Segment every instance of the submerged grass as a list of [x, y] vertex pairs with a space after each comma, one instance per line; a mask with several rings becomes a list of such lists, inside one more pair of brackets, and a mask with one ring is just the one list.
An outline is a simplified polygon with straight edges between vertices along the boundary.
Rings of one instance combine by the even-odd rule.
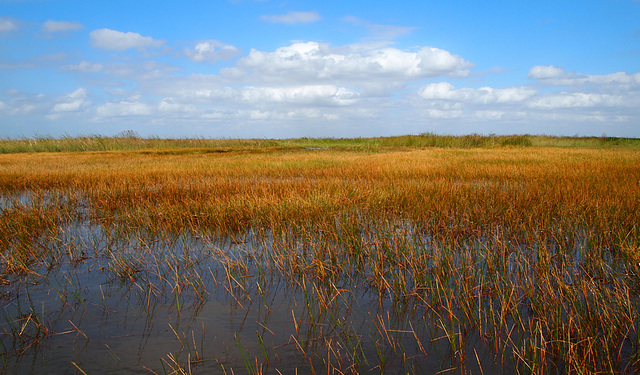
[[[55, 354], [55, 341], [75, 334], [71, 358], [62, 368], [91, 372], [90, 354], [107, 348], [116, 369], [124, 363], [105, 329], [113, 314], [120, 314], [118, 326], [140, 319], [138, 355], [128, 366], [148, 369], [152, 373], [194, 373], [214, 368], [228, 374], [243, 368], [248, 372], [360, 373], [364, 372], [427, 373], [454, 371], [458, 373], [632, 373], [640, 369], [640, 299], [640, 151], [632, 141], [600, 138], [569, 142], [568, 147], [536, 147], [546, 139], [529, 136], [447, 138], [426, 135], [360, 140], [222, 141], [192, 140], [188, 147], [163, 141], [122, 138], [123, 143], [143, 142], [143, 147], [104, 146], [111, 151], [0, 154], [0, 273], [4, 317], [0, 324], [0, 339], [4, 372], [25, 371], [27, 358], [37, 363]], [[159, 323], [175, 345], [170, 349], [149, 339]], [[105, 324], [101, 329], [83, 322], [81, 317], [100, 307]], [[215, 326], [216, 334], [205, 335], [205, 322], [226, 321]], [[225, 316], [216, 308], [221, 300], [228, 306]], [[43, 296], [42, 307], [33, 302], [33, 293]], [[96, 140], [68, 139], [70, 143]], [[158, 316], [170, 315], [168, 324]], [[215, 343], [217, 351], [206, 352]]]

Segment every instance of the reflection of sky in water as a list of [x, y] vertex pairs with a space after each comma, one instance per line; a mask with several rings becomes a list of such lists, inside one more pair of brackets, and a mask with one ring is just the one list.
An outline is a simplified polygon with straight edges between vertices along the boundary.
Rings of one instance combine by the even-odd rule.
[[0, 194], [0, 211], [3, 211], [9, 209], [27, 206], [33, 201], [33, 194], [26, 192], [15, 194]]
[[[22, 356], [6, 355], [7, 371], [11, 373], [63, 373], [71, 369], [73, 361], [88, 373], [106, 372], [149, 373], [145, 368], [164, 374], [171, 367], [163, 362], [172, 353], [182, 365], [199, 357], [204, 361], [193, 366], [196, 372], [245, 371], [242, 349], [252, 364], [266, 362], [258, 337], [262, 338], [269, 357], [269, 369], [290, 373], [296, 368], [307, 372], [309, 360], [319, 370], [329, 354], [337, 366], [349, 366], [353, 352], [361, 353], [367, 360], [362, 369], [374, 368], [382, 355], [392, 372], [403, 370], [403, 355], [417, 356], [409, 361], [428, 373], [448, 368], [457, 360], [440, 326], [443, 319], [423, 304], [401, 299], [390, 288], [382, 298], [372, 285], [368, 267], [350, 269], [351, 274], [340, 276], [333, 287], [340, 290], [328, 311], [320, 312], [318, 290], [302, 290], [301, 279], [310, 286], [314, 281], [311, 275], [300, 275], [294, 280], [267, 271], [270, 253], [278, 252], [273, 234], [251, 232], [234, 239], [185, 232], [159, 237], [131, 228], [104, 226], [87, 220], [60, 224], [56, 230], [44, 234], [36, 241], [51, 250], [43, 265], [30, 274], [15, 277], [12, 284], [0, 286], [6, 297], [2, 301], [4, 319], [0, 321], [0, 330], [22, 329], [26, 336], [37, 333], [34, 323], [24, 323], [24, 317], [31, 313], [52, 333], [21, 344], [13, 343], [10, 335], [1, 336], [3, 348], [28, 348]], [[360, 232], [360, 246], [371, 246], [385, 238], [390, 246], [402, 246], [433, 255], [446, 250], [446, 246], [421, 235], [411, 223], [400, 221], [377, 227]], [[493, 345], [475, 333], [466, 333], [463, 339], [468, 356], [464, 359], [468, 369], [478, 369], [476, 360], [481, 360], [484, 373], [501, 370], [494, 363]], [[530, 265], [536, 256], [537, 249], [514, 243], [506, 257], [505, 276], [519, 279], [532, 272]], [[477, 254], [471, 262], [487, 276], [489, 270], [484, 263], [492, 254], [486, 243], [477, 240], [458, 245], [465, 251], [453, 252], [451, 263], [457, 271], [469, 265], [469, 254]], [[40, 196], [24, 193], [10, 197], [0, 196], [0, 205], [3, 209], [68, 201], [68, 196]], [[588, 232], [575, 231], [575, 249], [564, 253], [569, 260], [561, 271], [567, 284], [579, 273], [581, 248], [588, 246]], [[300, 261], [308, 268], [313, 261], [310, 246], [303, 241], [322, 241], [324, 233], [314, 232], [308, 237], [291, 237]], [[429, 355], [422, 356], [414, 331]], [[436, 265], [430, 260], [422, 272], [428, 274]], [[446, 283], [455, 290], [453, 274]], [[410, 274], [406, 281], [409, 289], [414, 285]], [[234, 272], [233, 265], [247, 266]], [[312, 357], [306, 360], [300, 347]], [[506, 359], [505, 368], [515, 368]], [[523, 306], [522, 315], [527, 318], [527, 308]]]
[[24, 209], [36, 207], [43, 207], [53, 205], [60, 205], [73, 204], [74, 208], [82, 214], [86, 213], [86, 209], [88, 205], [85, 199], [80, 192], [76, 192], [48, 190], [44, 192], [27, 191], [10, 193], [0, 193], [0, 213], [13, 209]]

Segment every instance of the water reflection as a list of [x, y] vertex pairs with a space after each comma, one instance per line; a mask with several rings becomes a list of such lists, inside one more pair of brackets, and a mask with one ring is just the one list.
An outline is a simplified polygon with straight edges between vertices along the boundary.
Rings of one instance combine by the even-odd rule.
[[[522, 370], [524, 352], [512, 354], [534, 336], [525, 328], [539, 323], [534, 290], [547, 280], [533, 278], [538, 267], [545, 267], [568, 287], [596, 271], [583, 251], [589, 245], [589, 232], [576, 230], [572, 248], [561, 248], [559, 243], [506, 242], [498, 228], [491, 234], [466, 240], [451, 240], [421, 233], [419, 227], [407, 221], [372, 223], [359, 216], [357, 229], [347, 220], [336, 220], [334, 232], [318, 230], [249, 230], [232, 237], [191, 230], [174, 233], [160, 233], [85, 218], [81, 220], [56, 220], [56, 225], [10, 246], [24, 246], [26, 240], [47, 254], [30, 266], [30, 272], [13, 275], [1, 285], [3, 314], [0, 326], [4, 373], [64, 373], [80, 369], [87, 373], [121, 372], [126, 373], [282, 373], [345, 372], [432, 373], [449, 370], [491, 373], [508, 373]], [[1, 201], [3, 211], [50, 204], [57, 199], [21, 195]], [[622, 269], [614, 258], [603, 257], [610, 270]], [[630, 344], [623, 342], [621, 354], [631, 356]]]

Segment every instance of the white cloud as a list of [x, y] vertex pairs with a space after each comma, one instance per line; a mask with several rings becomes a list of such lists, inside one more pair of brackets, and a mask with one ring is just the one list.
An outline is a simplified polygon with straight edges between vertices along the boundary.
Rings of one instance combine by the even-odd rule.
[[572, 108], [610, 107], [619, 107], [638, 104], [638, 100], [635, 100], [636, 103], [630, 103], [624, 96], [605, 94], [587, 93], [579, 92], [573, 93], [561, 92], [563, 93], [545, 95], [533, 101], [530, 105], [532, 108], [549, 109]]
[[640, 86], [640, 73], [632, 73], [620, 72], [604, 75], [594, 75], [580, 74], [573, 72], [567, 72], [562, 68], [551, 66], [535, 66], [529, 72], [529, 78], [537, 79], [546, 85], [553, 86], [590, 86], [616, 85], [624, 87]]
[[158, 105], [158, 109], [163, 112], [178, 113], [189, 113], [196, 112], [197, 110], [196, 106], [192, 104], [185, 104], [179, 103], [176, 99], [172, 98], [164, 98]]
[[65, 65], [64, 68], [68, 70], [73, 72], [88, 73], [95, 73], [103, 70], [104, 66], [101, 64], [91, 63], [84, 60], [77, 64]]
[[[280, 107], [293, 106], [322, 107], [342, 107], [356, 105], [360, 99], [360, 93], [348, 88], [331, 85], [309, 85], [278, 87], [264, 86], [251, 86], [236, 88], [226, 86], [210, 87], [205, 84], [199, 87], [193, 84], [191, 88], [173, 90], [175, 98], [175, 102], [204, 105], [218, 105], [245, 106], [250, 105], [254, 107], [271, 107], [276, 106]], [[168, 93], [171, 89], [161, 91]]]
[[235, 117], [253, 121], [275, 121], [302, 120], [316, 120], [320, 119], [329, 120], [334, 120], [340, 117], [339, 116], [325, 112], [317, 108], [292, 108], [287, 110], [258, 110], [260, 109], [242, 110], [237, 112]]
[[110, 102], [103, 105], [97, 108], [97, 112], [100, 117], [115, 117], [134, 116], [149, 115], [152, 113], [152, 109], [149, 105], [136, 101], [120, 101], [118, 102]]
[[[0, 103], [1, 116], [49, 118], [56, 121], [93, 119], [105, 124], [129, 122], [140, 126], [154, 124], [160, 133], [172, 127], [185, 133], [201, 131], [209, 135], [207, 126], [217, 126], [223, 137], [231, 134], [227, 127], [238, 129], [233, 135], [287, 136], [317, 134], [321, 136], [343, 136], [342, 129], [350, 136], [398, 131], [416, 132], [429, 131], [440, 125], [444, 132], [468, 129], [479, 132], [519, 131], [514, 126], [527, 126], [533, 132], [571, 123], [589, 122], [593, 128], [620, 122], [629, 129], [640, 116], [640, 73], [616, 73], [601, 75], [590, 75], [567, 71], [561, 67], [550, 65], [534, 66], [521, 77], [527, 85], [510, 87], [491, 87], [489, 75], [477, 75], [471, 80], [449, 79], [469, 76], [473, 64], [462, 57], [445, 50], [429, 47], [409, 49], [396, 48], [388, 41], [369, 39], [369, 44], [334, 46], [313, 41], [292, 43], [273, 50], [254, 50], [215, 74], [191, 74], [177, 71], [179, 67], [152, 58], [103, 60], [67, 60], [58, 64], [67, 72], [78, 73], [86, 84], [74, 92], [32, 100], [7, 99]], [[95, 47], [119, 51], [165, 46], [165, 42], [135, 34], [103, 29], [92, 32], [91, 40]], [[239, 49], [212, 39], [193, 42], [172, 56], [204, 63], [238, 56]], [[90, 95], [101, 91], [91, 88], [93, 83], [100, 83], [109, 100]], [[317, 132], [308, 134], [297, 129], [314, 126]]]
[[100, 72], [106, 75], [125, 80], [132, 80], [140, 83], [143, 81], [166, 80], [171, 78], [171, 74], [179, 69], [174, 65], [157, 62], [152, 60], [148, 60], [136, 63], [132, 62], [91, 63], [83, 60], [80, 63], [61, 66], [67, 71], [81, 73], [95, 73]]
[[408, 80], [445, 75], [450, 76], [465, 76], [469, 74], [468, 68], [474, 65], [459, 56], [437, 48], [425, 47], [416, 52], [408, 52], [393, 48], [379, 48], [371, 50], [349, 50], [345, 48], [333, 51], [328, 45], [315, 42], [307, 42], [279, 48], [272, 52], [264, 52], [252, 49], [248, 56], [238, 61], [238, 66], [252, 71], [262, 78], [269, 81], [315, 81], [321, 80], [328, 81], [341, 80], [341, 82], [374, 82], [378, 80], [390, 80], [403, 84]]
[[424, 99], [433, 100], [443, 100], [462, 101], [479, 104], [522, 102], [532, 97], [537, 93], [534, 89], [523, 87], [516, 87], [501, 89], [497, 89], [489, 87], [482, 87], [478, 89], [467, 88], [455, 89], [453, 85], [447, 82], [441, 82], [424, 86], [418, 90], [418, 95]]
[[69, 94], [65, 95], [59, 99], [59, 102], [55, 104], [52, 110], [54, 112], [74, 112], [78, 111], [84, 107], [91, 104], [91, 103], [86, 100], [87, 96], [87, 92], [86, 89], [81, 87]]
[[269, 22], [276, 23], [294, 24], [299, 23], [309, 23], [317, 21], [321, 19], [319, 13], [315, 11], [304, 12], [296, 11], [290, 11], [286, 14], [282, 15], [265, 15], [261, 16], [262, 19]]
[[450, 119], [461, 118], [463, 115], [463, 111], [459, 109], [446, 110], [438, 109], [428, 109], [426, 113], [428, 118], [441, 119]]
[[17, 106], [13, 109], [12, 114], [29, 114], [37, 110], [37, 106], [33, 104], [26, 103], [21, 105]]
[[37, 94], [25, 92], [15, 89], [8, 89], [3, 92], [3, 94], [10, 98], [8, 101], [0, 102], [0, 110], [6, 114], [17, 117], [24, 116], [45, 114], [49, 112], [52, 105], [48, 96], [41, 93]]
[[123, 51], [134, 48], [141, 50], [148, 48], [156, 48], [161, 47], [166, 43], [161, 40], [156, 40], [151, 37], [145, 36], [132, 32], [122, 32], [105, 28], [92, 31], [90, 35], [92, 46], [102, 49], [109, 50]]
[[342, 106], [354, 104], [357, 100], [359, 96], [358, 92], [345, 88], [328, 85], [288, 87], [283, 88], [265, 87], [258, 88], [252, 87], [242, 89], [240, 93], [241, 99], [248, 102], [257, 103], [294, 103], [296, 104]]
[[499, 120], [505, 115], [505, 111], [487, 110], [481, 110], [475, 112], [475, 116], [480, 119], [485, 120]]
[[85, 27], [81, 24], [73, 22], [59, 21], [47, 20], [42, 26], [42, 31], [46, 33], [66, 32], [73, 31], [77, 31], [82, 29]]
[[10, 103], [5, 105], [4, 109], [11, 115], [25, 115], [30, 114], [36, 112], [40, 112], [42, 108], [42, 100], [38, 100], [41, 98], [29, 99], [33, 101], [23, 100], [25, 99], [21, 98], [17, 100], [12, 100]]
[[369, 32], [373, 38], [381, 40], [392, 40], [404, 35], [411, 33], [412, 31], [416, 29], [415, 27], [375, 24], [357, 17], [351, 16], [347, 16], [343, 18], [344, 21], [357, 26], [365, 27]]
[[214, 40], [210, 40], [208, 41], [201, 41], [196, 44], [193, 49], [185, 49], [184, 54], [190, 59], [196, 62], [214, 62], [220, 60], [229, 59], [234, 57], [241, 53], [239, 49], [233, 46], [224, 44]]
[[371, 24], [368, 27], [373, 37], [378, 39], [391, 40], [410, 33], [417, 28], [413, 27], [409, 27], [390, 25]]
[[454, 90], [454, 86], [447, 82], [441, 82], [439, 83], [430, 84], [419, 89], [418, 93], [422, 98], [427, 99], [438, 99], [451, 100], [456, 99], [456, 94]]
[[552, 122], [566, 124], [581, 124], [585, 122], [598, 123], [601, 125], [609, 125], [613, 122], [620, 122], [618, 121], [628, 122], [629, 118], [624, 116], [612, 115], [607, 114], [597, 111], [584, 112], [572, 111], [568, 112], [562, 111], [541, 111], [539, 112], [531, 112], [528, 114], [532, 121], [537, 121]]
[[14, 31], [18, 29], [18, 25], [17, 21], [13, 20], [14, 19], [4, 17], [0, 17], [0, 33], [5, 32], [10, 32]]
[[202, 88], [192, 84], [192, 87], [179, 90], [176, 92], [182, 99], [194, 101], [205, 104], [221, 100], [237, 98], [237, 93], [235, 89], [228, 87]]
[[530, 69], [529, 78], [535, 78], [545, 85], [563, 87], [562, 91], [554, 91], [550, 88], [540, 91], [534, 88], [537, 84], [529, 86], [502, 88], [483, 87], [456, 89], [450, 82], [440, 82], [423, 86], [416, 92], [423, 102], [416, 102], [416, 110], [433, 119], [465, 121], [475, 121], [493, 126], [500, 124], [506, 130], [511, 129], [506, 124], [528, 124], [532, 126], [546, 126], [549, 130], [549, 124], [562, 125], [586, 122], [596, 124], [627, 123], [640, 115], [640, 78], [637, 74], [619, 73], [604, 75], [589, 75], [565, 72], [564, 69], [551, 66], [540, 66]]
[[529, 72], [528, 77], [534, 79], [545, 79], [562, 77], [566, 74], [563, 68], [553, 66], [549, 65], [543, 66], [535, 66], [531, 68]]

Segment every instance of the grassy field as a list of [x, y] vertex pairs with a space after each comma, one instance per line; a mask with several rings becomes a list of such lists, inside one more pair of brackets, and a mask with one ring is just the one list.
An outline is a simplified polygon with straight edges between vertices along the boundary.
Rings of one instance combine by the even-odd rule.
[[640, 139], [608, 137], [559, 137], [524, 135], [503, 136], [489, 135], [445, 136], [430, 134], [372, 138], [311, 138], [289, 139], [183, 139], [141, 138], [134, 132], [124, 132], [118, 136], [110, 137], [96, 135], [81, 137], [64, 137], [60, 138], [44, 137], [21, 139], [0, 139], [0, 153], [43, 152], [115, 151], [154, 149], [207, 149], [211, 152], [239, 148], [279, 147], [289, 149], [302, 147], [323, 148], [341, 148], [365, 151], [377, 151], [390, 148], [425, 147], [452, 148], [500, 147], [511, 146], [568, 147], [607, 148], [640, 148]]
[[81, 372], [202, 373], [440, 373], [634, 373], [640, 370], [640, 140], [611, 138], [559, 138], [532, 136], [481, 136], [447, 137], [429, 135], [364, 139], [236, 140], [111, 138], [99, 137], [0, 141], [0, 274], [3, 315], [0, 319], [0, 340], [4, 373]]

